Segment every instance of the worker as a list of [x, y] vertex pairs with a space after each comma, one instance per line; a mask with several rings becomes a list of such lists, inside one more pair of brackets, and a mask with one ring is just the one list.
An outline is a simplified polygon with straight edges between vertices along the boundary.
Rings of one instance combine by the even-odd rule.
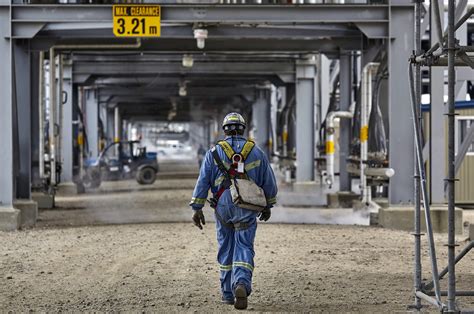
[[[267, 221], [271, 215], [271, 208], [276, 202], [277, 186], [274, 174], [266, 155], [254, 142], [243, 137], [246, 126], [246, 122], [240, 114], [234, 112], [229, 114], [224, 118], [222, 126], [225, 136], [225, 140], [218, 142], [216, 146], [207, 152], [195, 187], [190, 205], [194, 211], [192, 219], [195, 225], [201, 230], [205, 224], [205, 219], [202, 209], [205, 203], [210, 189], [213, 195], [210, 202], [215, 211], [218, 247], [217, 259], [220, 267], [220, 280], [222, 296], [222, 302], [226, 304], [233, 304], [236, 309], [246, 309], [248, 304], [247, 299], [252, 290], [252, 276], [254, 269], [254, 242], [257, 225], [257, 217], [262, 221]], [[217, 165], [213, 153], [213, 149], [217, 152], [223, 165], [227, 168], [231, 178], [235, 177], [241, 169], [246, 177], [256, 183], [264, 192], [266, 200], [266, 206], [261, 212], [240, 208], [234, 204], [224, 175]], [[232, 161], [235, 154], [240, 156], [242, 164], [237, 165]]]
[[202, 163], [206, 154], [206, 150], [204, 148], [202, 144], [200, 144], [198, 149], [197, 152], [198, 163], [199, 169], [202, 165]]

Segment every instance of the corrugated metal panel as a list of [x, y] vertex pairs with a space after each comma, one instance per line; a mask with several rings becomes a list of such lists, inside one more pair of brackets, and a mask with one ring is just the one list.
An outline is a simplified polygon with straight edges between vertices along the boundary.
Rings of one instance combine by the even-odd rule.
[[[474, 203], [474, 156], [465, 156], [464, 160], [460, 167], [456, 177], [459, 181], [456, 182], [455, 187], [455, 198], [457, 203]], [[430, 138], [430, 132], [429, 113], [424, 111], [423, 116], [424, 122], [423, 126], [424, 130], [424, 134], [426, 138]], [[474, 109], [461, 109], [456, 112], [461, 116], [474, 116]], [[426, 172], [428, 185], [430, 181], [429, 171]], [[446, 125], [446, 130], [445, 134], [446, 142], [446, 148], [447, 146], [447, 122]], [[426, 169], [429, 169], [430, 166], [429, 159], [426, 164]], [[447, 159], [447, 149], [446, 151], [446, 161]], [[447, 170], [447, 163], [446, 165], [446, 172]]]
[[[474, 203], [474, 156], [466, 155], [458, 171], [457, 176], [458, 181], [455, 186], [455, 192], [456, 202], [463, 203]], [[466, 109], [464, 110], [458, 110], [459, 116], [474, 116], [474, 109]]]

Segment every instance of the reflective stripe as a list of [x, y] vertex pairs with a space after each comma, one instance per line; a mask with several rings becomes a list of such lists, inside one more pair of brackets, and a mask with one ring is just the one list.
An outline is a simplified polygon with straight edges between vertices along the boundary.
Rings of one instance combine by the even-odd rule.
[[230, 144], [227, 141], [223, 140], [225, 141], [219, 141], [218, 144], [219, 145], [221, 146], [229, 160], [232, 160], [232, 157], [235, 153], [233, 149]]
[[205, 204], [206, 200], [205, 198], [195, 198], [193, 197], [190, 204], [197, 204], [201, 205]]
[[[230, 163], [226, 162], [227, 161], [222, 161], [222, 162], [226, 169], [230, 169]], [[214, 163], [217, 167], [217, 164], [215, 160], [214, 159]]]
[[219, 264], [219, 267], [221, 271], [231, 271], [232, 269], [232, 265], [225, 265]]
[[225, 178], [224, 176], [221, 176], [219, 177], [215, 180], [214, 185], [215, 186], [217, 187], [218, 186], [223, 182]]
[[246, 160], [248, 155], [249, 155], [253, 148], [254, 148], [255, 144], [253, 141], [249, 140], [244, 144], [244, 145], [240, 153], [244, 159], [245, 160]]
[[261, 160], [256, 160], [254, 161], [249, 163], [245, 165], [245, 170], [248, 171], [258, 167], [261, 165]]
[[243, 262], [234, 262], [233, 265], [233, 267], [243, 267], [249, 269], [251, 271], [255, 270], [254, 269], [254, 268], [251, 264]]
[[267, 199], [267, 204], [272, 205], [276, 203], [276, 197], [271, 198]]

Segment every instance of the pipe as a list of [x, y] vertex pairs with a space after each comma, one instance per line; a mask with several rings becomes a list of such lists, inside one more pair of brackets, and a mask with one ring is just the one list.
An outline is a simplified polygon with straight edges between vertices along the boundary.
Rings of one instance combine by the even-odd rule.
[[[120, 142], [121, 138], [121, 128], [122, 126], [120, 116], [119, 106], [117, 105], [114, 109], [114, 142], [116, 143]], [[117, 157], [119, 154], [119, 149], [118, 145], [116, 145], [115, 154]]]
[[140, 38], [137, 38], [135, 43], [131, 44], [106, 44], [100, 45], [102, 44], [90, 45], [73, 45], [75, 44], [59, 45], [53, 46], [54, 49], [59, 50], [86, 50], [107, 49], [136, 49], [141, 48], [142, 43]]
[[327, 125], [326, 130], [327, 134], [326, 145], [326, 173], [327, 171], [326, 183], [331, 187], [334, 182], [334, 159], [335, 151], [334, 134], [335, 132], [334, 127], [334, 122], [335, 118], [349, 118], [347, 119], [353, 118], [353, 113], [346, 111], [331, 111], [327, 116]]
[[455, 57], [456, 53], [455, 22], [455, 0], [448, 0], [448, 39], [447, 43], [448, 55], [448, 179], [447, 177], [448, 185], [448, 294], [447, 301], [448, 311], [453, 312], [456, 310], [456, 286], [455, 263], [455, 178], [455, 82]]
[[435, 299], [420, 291], [416, 291], [415, 293], [416, 297], [417, 297], [439, 308], [439, 309], [443, 309], [445, 306], [444, 304], [440, 303]]
[[432, 269], [432, 276], [437, 299], [440, 304], [441, 302], [438, 267], [437, 262], [436, 251], [433, 233], [430, 206], [428, 193], [426, 183], [426, 179], [424, 167], [423, 150], [421, 139], [421, 129], [420, 122], [417, 118], [416, 114], [418, 105], [415, 93], [415, 89], [412, 65], [410, 63], [409, 68], [409, 81], [410, 85], [411, 107], [415, 140], [416, 161], [419, 169], [421, 194], [423, 198], [423, 206], [425, 210], [425, 220], [427, 233], [428, 237], [430, 258]]
[[[431, 0], [431, 4], [433, 5], [434, 13], [435, 28], [436, 30], [438, 41], [438, 45], [439, 47], [443, 47], [443, 41], [444, 41], [442, 28], [441, 24], [441, 20], [439, 4], [438, 0]], [[443, 13], [444, 11], [444, 5], [443, 7]]]
[[[471, 7], [460, 19], [455, 25], [455, 30], [456, 30], [464, 24], [470, 17], [470, 16], [474, 14], [474, 7]], [[426, 57], [424, 56], [429, 55], [435, 52], [440, 46], [439, 42], [437, 42], [423, 55], [416, 58], [417, 63], [421, 61]], [[447, 31], [446, 31], [443, 36], [443, 42], [445, 38], [446, 40], [447, 35]]]
[[395, 173], [394, 169], [392, 168], [375, 168], [367, 167], [364, 172], [366, 176], [374, 177], [378, 177], [391, 178]]
[[[421, 252], [421, 209], [420, 186], [420, 170], [416, 161], [416, 144], [414, 144], [415, 148], [415, 152], [413, 157], [415, 165], [414, 170], [414, 201], [415, 205], [414, 212], [414, 230], [413, 234], [414, 238], [414, 286], [414, 291], [420, 291], [422, 287], [422, 275]], [[421, 53], [421, 1], [415, 1], [415, 41], [414, 43], [416, 56]], [[419, 63], [416, 64], [414, 81], [416, 102], [417, 106], [416, 117], [421, 125], [421, 112], [420, 108], [421, 100], [421, 68]], [[419, 310], [421, 307], [421, 299], [415, 295], [415, 308]]]
[[41, 180], [46, 178], [45, 174], [44, 161], [45, 154], [44, 127], [44, 113], [45, 109], [44, 88], [45, 88], [44, 83], [44, 74], [45, 76], [44, 67], [44, 52], [40, 50], [39, 55], [39, 176]]
[[56, 124], [56, 103], [57, 99], [56, 90], [56, 63], [55, 52], [54, 48], [50, 48], [49, 57], [49, 91], [50, 89], [49, 102], [49, 149], [50, 171], [50, 181], [52, 186], [56, 186], [56, 132], [55, 128]]
[[[456, 256], [455, 260], [455, 264], [457, 264], [466, 254], [470, 252], [470, 250], [474, 248], [474, 241], [472, 241]], [[448, 272], [448, 267], [446, 267], [440, 272], [439, 277], [440, 281]], [[433, 283], [432, 281], [424, 285], [424, 290], [427, 291], [432, 289], [433, 287]]]
[[[84, 162], [83, 157], [84, 159], [84, 128], [83, 117], [81, 120], [81, 125], [79, 126], [78, 139], [77, 138], [79, 149], [79, 181], [82, 182], [83, 175]], [[84, 93], [84, 89], [83, 87], [79, 87], [78, 100], [78, 104], [80, 113], [82, 114], [83, 110]]]
[[62, 139], [63, 109], [63, 55], [59, 53], [58, 58], [58, 86], [57, 84], [58, 90], [57, 96], [58, 98], [58, 129], [59, 131], [57, 137], [57, 156], [58, 156], [57, 160], [61, 163], [62, 163]]
[[362, 202], [368, 204], [371, 200], [371, 189], [367, 182], [367, 178], [365, 174], [365, 168], [367, 167], [368, 149], [368, 125], [370, 112], [372, 105], [372, 76], [379, 66], [379, 62], [370, 62], [365, 65], [363, 69], [362, 82], [362, 90], [361, 113], [360, 142], [360, 177], [362, 198]]

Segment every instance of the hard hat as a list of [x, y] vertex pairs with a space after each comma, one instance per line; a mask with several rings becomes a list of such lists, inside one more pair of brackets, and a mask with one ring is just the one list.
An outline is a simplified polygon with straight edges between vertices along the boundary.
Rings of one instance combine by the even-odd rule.
[[230, 112], [232, 113], [227, 114], [224, 119], [222, 124], [222, 128], [227, 131], [228, 130], [238, 130], [238, 129], [242, 130], [246, 128], [246, 123], [244, 119], [241, 114], [234, 112]]

